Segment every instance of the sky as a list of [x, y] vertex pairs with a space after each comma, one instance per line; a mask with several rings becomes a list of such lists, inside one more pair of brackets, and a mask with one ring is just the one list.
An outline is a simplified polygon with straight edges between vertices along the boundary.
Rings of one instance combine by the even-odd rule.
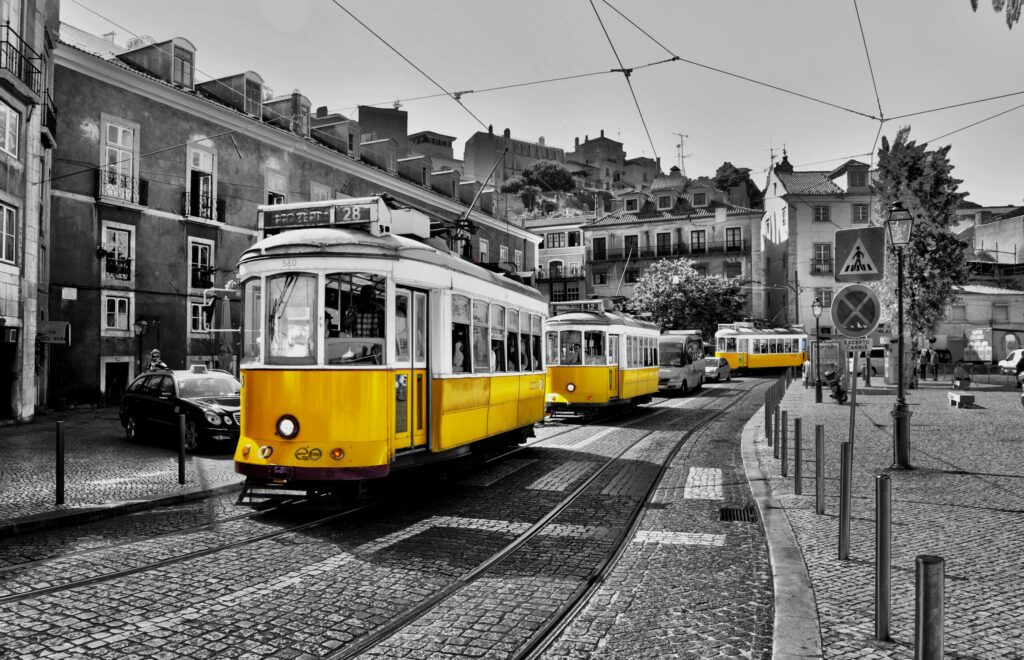
[[[466, 140], [477, 131], [509, 129], [513, 137], [573, 151], [576, 138], [604, 136], [623, 142], [627, 157], [660, 157], [663, 171], [681, 162], [688, 177], [712, 176], [723, 162], [750, 169], [753, 181], [763, 188], [773, 152], [777, 163], [784, 148], [796, 170], [829, 170], [852, 158], [874, 164], [882, 135], [892, 138], [900, 127], [910, 126], [910, 137], [935, 148], [950, 145], [949, 158], [968, 200], [985, 206], [1022, 205], [1024, 193], [1024, 22], [1011, 30], [986, 0], [973, 13], [968, 0], [701, 0], [433, 0], [60, 0], [62, 21], [98, 35], [112, 31], [119, 46], [133, 36], [184, 37], [196, 46], [196, 82], [252, 70], [278, 95], [298, 89], [317, 106], [358, 119], [357, 105], [400, 105], [408, 114], [409, 133], [428, 130], [456, 137], [455, 158], [461, 158]], [[472, 90], [457, 103], [445, 94]], [[628, 77], [611, 69], [633, 69]]]

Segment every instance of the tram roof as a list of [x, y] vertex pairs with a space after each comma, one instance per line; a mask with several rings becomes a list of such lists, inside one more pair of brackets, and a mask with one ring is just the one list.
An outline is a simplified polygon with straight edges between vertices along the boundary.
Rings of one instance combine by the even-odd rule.
[[657, 324], [640, 320], [630, 316], [610, 311], [571, 311], [551, 317], [547, 320], [547, 325], [582, 325], [605, 326], [621, 325], [647, 329], [658, 332], [660, 328]]
[[242, 253], [240, 263], [282, 254], [290, 254], [298, 256], [345, 256], [393, 260], [404, 259], [435, 265], [507, 288], [541, 301], [546, 299], [534, 288], [466, 261], [450, 251], [404, 236], [390, 234], [378, 237], [361, 230], [322, 227], [314, 228], [293, 229], [269, 236], [257, 242]]

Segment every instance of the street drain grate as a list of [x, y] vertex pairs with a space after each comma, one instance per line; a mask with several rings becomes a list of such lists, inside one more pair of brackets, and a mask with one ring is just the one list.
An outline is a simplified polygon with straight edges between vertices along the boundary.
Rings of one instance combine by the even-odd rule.
[[731, 505], [720, 508], [720, 521], [737, 522], [757, 522], [757, 511], [756, 506], [751, 505], [749, 506]]

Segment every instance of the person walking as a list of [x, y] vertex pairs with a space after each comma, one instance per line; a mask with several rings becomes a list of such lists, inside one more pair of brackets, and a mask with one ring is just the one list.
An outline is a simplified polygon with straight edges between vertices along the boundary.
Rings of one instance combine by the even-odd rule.
[[929, 348], [929, 360], [931, 368], [933, 382], [938, 380], [938, 375], [939, 359], [937, 351]]
[[918, 376], [921, 381], [927, 378], [928, 353], [928, 349], [923, 349], [918, 352], [917, 359]]

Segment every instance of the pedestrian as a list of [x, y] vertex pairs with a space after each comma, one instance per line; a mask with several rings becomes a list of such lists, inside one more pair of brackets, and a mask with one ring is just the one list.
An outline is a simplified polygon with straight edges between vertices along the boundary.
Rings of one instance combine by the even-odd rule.
[[962, 360], [958, 360], [953, 371], [953, 389], [958, 390], [963, 390], [969, 388], [971, 381], [971, 377]]
[[929, 349], [929, 359], [931, 367], [932, 377], [933, 381], [938, 381], [938, 373], [939, 359], [937, 351]]
[[146, 370], [150, 372], [168, 370], [168, 366], [161, 359], [161, 352], [155, 348], [151, 350], [150, 358], [151, 358]]
[[927, 376], [928, 354], [928, 349], [923, 349], [917, 353], [917, 366], [919, 379], [924, 380]]

